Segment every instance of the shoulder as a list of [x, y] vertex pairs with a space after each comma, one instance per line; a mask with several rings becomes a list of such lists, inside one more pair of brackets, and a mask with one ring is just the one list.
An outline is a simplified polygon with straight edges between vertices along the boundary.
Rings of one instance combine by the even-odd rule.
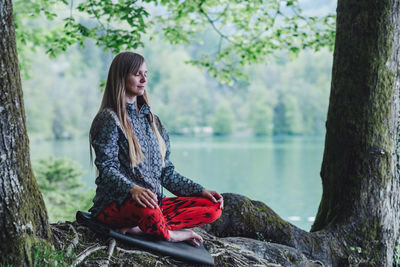
[[102, 109], [95, 117], [91, 125], [90, 134], [93, 136], [97, 135], [99, 131], [109, 130], [114, 130], [119, 127], [121, 127], [120, 124], [118, 117], [114, 111], [109, 108]]
[[119, 122], [118, 117], [116, 113], [116, 112], [109, 108], [106, 108], [102, 110], [96, 115], [95, 120], [100, 121], [106, 121]]

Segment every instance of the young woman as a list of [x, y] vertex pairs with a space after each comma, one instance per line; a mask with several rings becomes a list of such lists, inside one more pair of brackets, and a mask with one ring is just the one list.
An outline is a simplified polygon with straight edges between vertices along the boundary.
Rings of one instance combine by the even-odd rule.
[[[198, 247], [203, 240], [201, 236], [190, 230], [180, 230], [212, 222], [220, 217], [223, 206], [223, 198], [218, 192], [207, 190], [198, 184], [176, 172], [169, 158], [170, 154], [169, 138], [167, 132], [156, 115], [151, 113], [146, 93], [147, 67], [144, 59], [141, 55], [131, 52], [122, 52], [115, 57], [110, 67], [105, 90], [100, 109], [92, 123], [90, 131], [90, 143], [94, 150], [96, 155], [95, 163], [99, 172], [96, 182], [97, 188], [93, 206], [90, 211], [94, 217], [98, 220], [115, 228], [121, 233], [150, 234], [172, 242], [186, 241]], [[179, 197], [164, 198], [162, 191], [162, 186]]]

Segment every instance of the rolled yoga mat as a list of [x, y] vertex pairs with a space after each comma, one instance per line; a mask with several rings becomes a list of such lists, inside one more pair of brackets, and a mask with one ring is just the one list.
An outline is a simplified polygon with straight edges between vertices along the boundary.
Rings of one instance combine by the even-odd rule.
[[112, 237], [125, 243], [129, 244], [163, 254], [182, 261], [193, 263], [209, 265], [214, 265], [214, 261], [212, 257], [202, 244], [198, 247], [195, 247], [185, 242], [171, 242], [158, 240], [146, 235], [140, 235], [121, 234], [115, 231], [91, 217], [91, 214], [86, 212], [78, 211], [76, 214], [76, 218], [77, 222], [88, 227], [95, 232], [104, 235]]

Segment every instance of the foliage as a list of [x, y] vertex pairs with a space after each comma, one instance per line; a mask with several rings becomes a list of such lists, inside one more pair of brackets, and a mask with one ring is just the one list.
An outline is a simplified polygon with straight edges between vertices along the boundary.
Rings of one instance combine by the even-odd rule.
[[33, 266], [36, 267], [48, 266], [57, 267], [64, 267], [71, 266], [70, 262], [72, 262], [72, 256], [70, 256], [66, 255], [64, 251], [58, 251], [48, 246], [35, 245], [33, 248], [32, 252]]
[[[296, 99], [299, 115], [296, 117], [302, 125], [300, 135], [322, 135], [325, 130], [324, 125], [328, 103], [331, 59], [331, 53], [325, 49], [317, 53], [310, 51], [301, 51], [297, 59], [290, 61], [283, 56], [280, 60], [272, 61], [267, 65], [254, 65], [244, 70], [251, 81], [238, 83], [233, 86], [218, 83], [213, 77], [195, 67], [183, 64], [190, 56], [191, 50], [183, 46], [173, 46], [160, 39], [140, 52], [145, 55], [149, 67], [148, 89], [152, 111], [160, 117], [170, 133], [184, 133], [185, 128], [192, 132], [193, 127], [210, 127], [213, 120], [216, 105], [223, 99], [229, 102], [233, 110], [236, 132], [250, 128], [256, 133], [254, 121], [255, 108], [265, 110], [259, 114], [269, 113], [266, 109], [272, 109], [273, 117], [279, 111], [276, 107], [280, 96], [285, 99], [289, 94]], [[93, 44], [87, 43], [92, 48], [84, 52], [77, 47], [73, 47], [63, 54], [52, 60], [48, 59], [45, 54], [40, 51], [31, 54], [32, 62], [31, 79], [23, 79], [24, 99], [27, 118], [28, 131], [31, 140], [42, 139], [60, 139], [87, 136], [91, 122], [98, 110], [101, 99], [101, 93], [97, 86], [99, 80], [106, 78], [108, 64], [112, 56], [102, 54], [102, 50]], [[280, 128], [284, 121], [275, 121], [275, 123], [269, 123], [269, 127]], [[261, 107], [262, 103], [269, 107]]]
[[[328, 100], [331, 60], [331, 52], [323, 49], [317, 53], [307, 50], [299, 52], [297, 59], [291, 60], [283, 52], [275, 53], [275, 58], [266, 64], [258, 64], [241, 68], [244, 74], [250, 78], [247, 82], [232, 78], [233, 85], [223, 84], [204, 71], [184, 63], [218, 49], [219, 34], [211, 30], [196, 33], [205, 43], [194, 42], [189, 45], [171, 45], [158, 34], [149, 33], [153, 41], [143, 41], [145, 48], [136, 50], [144, 55], [148, 63], [149, 71], [148, 91], [150, 96], [152, 111], [159, 115], [170, 133], [192, 133], [195, 127], [211, 127], [215, 113], [215, 106], [224, 98], [233, 108], [235, 130], [245, 130], [250, 127], [256, 135], [261, 132], [270, 133], [292, 134], [290, 127], [283, 127], [284, 121], [277, 121], [263, 125], [254, 121], [265, 122], [269, 115], [267, 109], [272, 109], [273, 117], [277, 118], [284, 109], [277, 109], [279, 97], [285, 98], [289, 95], [295, 98], [297, 107], [296, 124], [302, 126], [297, 128], [297, 134], [312, 135], [323, 134]], [[97, 46], [95, 40], [86, 39], [84, 52], [78, 45], [72, 46], [64, 53], [51, 60], [46, 57], [44, 46], [52, 43], [43, 37], [49, 35], [56, 36], [63, 31], [54, 29], [55, 33], [51, 33], [53, 24], [61, 25], [57, 20], [69, 15], [70, 11], [78, 17], [75, 8], [62, 9], [66, 5], [58, 1], [51, 6], [43, 8], [38, 15], [34, 9], [26, 8], [32, 5], [41, 6], [39, 1], [33, 1], [26, 7], [22, 5], [26, 0], [17, 0], [15, 10], [25, 30], [42, 29], [38, 33], [38, 40], [47, 44], [31, 44], [20, 58], [30, 60], [30, 78], [23, 78], [24, 99], [27, 116], [28, 131], [31, 139], [63, 139], [87, 135], [90, 124], [98, 109], [102, 93], [98, 89], [99, 82], [107, 77], [107, 69], [113, 56], [111, 53], [104, 53], [103, 48]], [[44, 10], [58, 9], [52, 23], [43, 20]], [[82, 18], [82, 23], [97, 24], [87, 16]], [[23, 34], [20, 27], [16, 34]], [[261, 107], [261, 102], [266, 103], [267, 107]], [[29, 33], [25, 42], [29, 45]], [[34, 47], [36, 52], [29, 48]]]
[[101, 97], [101, 92], [97, 86], [98, 82], [104, 74], [103, 67], [108, 58], [102, 54], [101, 49], [89, 43], [87, 44], [91, 49], [84, 52], [77, 47], [73, 47], [66, 53], [52, 60], [45, 56], [44, 52], [41, 48], [35, 53], [29, 52], [29, 57], [32, 58], [32, 66], [30, 79], [23, 79], [24, 97], [27, 119], [28, 132], [31, 140], [37, 139], [66, 139], [78, 136], [87, 135], [91, 121], [98, 110]]
[[247, 76], [242, 71], [243, 65], [258, 63], [263, 61], [278, 51], [285, 51], [296, 54], [301, 50], [307, 48], [319, 49], [324, 46], [333, 47], [334, 36], [335, 16], [331, 15], [321, 18], [304, 16], [297, 0], [284, 0], [262, 1], [257, 0], [243, 1], [217, 0], [189, 1], [180, 1], [166, 0], [160, 2], [166, 5], [169, 12], [160, 20], [165, 23], [163, 28], [166, 38], [173, 43], [190, 43], [190, 40], [199, 40], [196, 35], [198, 31], [213, 30], [219, 35], [219, 46], [214, 53], [204, 53], [198, 59], [194, 59], [188, 62], [206, 69], [213, 76], [224, 82], [231, 83], [236, 78], [244, 78]]
[[[297, 111], [294, 124], [297, 128], [297, 134], [310, 135], [319, 135], [325, 133], [324, 125], [328, 103], [331, 66], [331, 53], [325, 49], [317, 53], [310, 51], [301, 51], [297, 59], [290, 61], [283, 54], [279, 60], [269, 62], [268, 64], [256, 65], [243, 69], [249, 77], [249, 82], [239, 82], [232, 86], [219, 83], [212, 77], [181, 63], [193, 52], [190, 48], [183, 46], [172, 46], [158, 39], [155, 43], [143, 50], [148, 62], [149, 72], [149, 88], [151, 104], [154, 112], [159, 115], [171, 133], [183, 133], [182, 129], [191, 125], [202, 127], [211, 126], [215, 113], [215, 106], [223, 99], [229, 102], [233, 110], [235, 125], [235, 130], [244, 130], [250, 126], [256, 134], [255, 111], [256, 107], [263, 110], [262, 115], [268, 113], [267, 109], [272, 109], [272, 116], [281, 116], [282, 110], [274, 108], [278, 105], [279, 96], [284, 99], [288, 97], [294, 98]], [[286, 121], [271, 121], [268, 127], [283, 129], [282, 125]], [[287, 131], [281, 131], [280, 134], [293, 134], [292, 127], [286, 127]], [[213, 38], [208, 34], [204, 34], [204, 39]], [[262, 103], [269, 107], [261, 107]], [[195, 47], [196, 51], [203, 48]], [[269, 128], [269, 132], [274, 130]]]
[[212, 125], [213, 125], [214, 134], [219, 135], [226, 135], [232, 133], [233, 129], [234, 118], [232, 109], [229, 104], [226, 100], [222, 100], [218, 105], [216, 108], [215, 115]]
[[[219, 45], [213, 53], [207, 52], [187, 61], [206, 70], [213, 76], [226, 83], [232, 84], [236, 78], [247, 78], [243, 70], [243, 65], [258, 63], [273, 55], [277, 51], [285, 51], [294, 54], [305, 48], [319, 49], [327, 46], [332, 48], [335, 34], [335, 15], [328, 15], [324, 17], [307, 16], [303, 14], [297, 0], [257, 0], [241, 1], [223, 0], [181, 1], [171, 0], [115, 1], [85, 0], [74, 6], [74, 1], [35, 0], [37, 1], [17, 0], [15, 4], [15, 11], [18, 46], [21, 52], [29, 46], [44, 46], [48, 54], [53, 57], [64, 51], [70, 46], [78, 42], [84, 48], [87, 39], [95, 39], [96, 45], [116, 53], [122, 50], [136, 49], [143, 46], [143, 34], [152, 29], [162, 32], [166, 39], [173, 44], [188, 44], [195, 41], [202, 42], [198, 34], [210, 29], [219, 35]], [[27, 15], [35, 18], [44, 15], [49, 20], [53, 20], [57, 17], [56, 8], [63, 8], [70, 11], [64, 13], [56, 25], [43, 31], [43, 26], [36, 27], [23, 27], [30, 22], [23, 18]], [[150, 16], [150, 11], [156, 8], [163, 10], [159, 15]]]
[[[48, 36], [57, 35], [62, 32], [61, 27], [57, 26], [51, 29], [47, 29], [46, 24], [58, 16], [54, 11], [58, 1], [54, 0], [38, 0], [34, 1], [24, 0], [18, 0], [13, 2], [15, 28], [20, 69], [22, 76], [26, 78], [29, 77], [28, 72], [28, 67], [31, 62], [30, 58], [28, 55], [30, 51], [35, 51], [39, 47], [44, 47], [48, 44], [47, 42]], [[47, 21], [42, 20], [43, 16]]]
[[250, 90], [252, 95], [251, 97], [250, 114], [249, 124], [253, 130], [254, 134], [259, 135], [271, 135], [273, 132], [273, 116], [274, 114], [272, 100], [268, 95], [268, 91], [264, 87], [262, 84], [255, 82]]
[[275, 109], [275, 114], [274, 123], [276, 126], [274, 129], [274, 133], [279, 135], [282, 134], [297, 134], [301, 133], [302, 129], [301, 118], [301, 114], [296, 98], [290, 95], [284, 97], [280, 97], [279, 101]]
[[400, 265], [400, 238], [398, 238], [396, 242], [395, 248], [394, 250], [393, 257], [394, 259], [393, 258], [394, 263], [393, 266], [399, 267]]
[[259, 135], [271, 135], [273, 132], [273, 111], [271, 107], [267, 105], [265, 105], [261, 102], [256, 102], [252, 110], [251, 119], [250, 121], [254, 134]]
[[207, 76], [201, 71], [195, 67], [184, 64], [184, 61], [190, 58], [187, 48], [181, 47], [175, 47], [167, 43], [161, 39], [157, 39], [151, 46], [147, 46], [143, 52], [148, 63], [149, 72], [148, 79], [148, 89], [152, 106], [155, 113], [160, 115], [169, 132], [174, 133], [182, 133], [184, 128], [191, 129], [197, 126], [205, 126], [207, 120], [211, 113], [211, 96], [210, 91], [216, 88], [207, 85]]
[[61, 220], [69, 220], [73, 219], [77, 210], [87, 210], [91, 205], [91, 201], [94, 195], [94, 190], [87, 190], [86, 192], [82, 192], [82, 188], [83, 184], [80, 182], [83, 172], [80, 171], [78, 164], [68, 159], [50, 157], [48, 158], [38, 160], [33, 163], [34, 172], [39, 185], [39, 187], [44, 196], [45, 203], [49, 213], [50, 221]]

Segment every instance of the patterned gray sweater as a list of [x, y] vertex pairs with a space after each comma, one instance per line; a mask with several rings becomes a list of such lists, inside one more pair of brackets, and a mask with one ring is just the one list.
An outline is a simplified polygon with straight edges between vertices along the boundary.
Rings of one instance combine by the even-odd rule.
[[119, 205], [130, 196], [129, 190], [135, 185], [149, 189], [157, 195], [159, 201], [164, 197], [160, 192], [160, 184], [177, 196], [188, 196], [199, 195], [204, 188], [200, 185], [174, 171], [174, 166], [170, 160], [170, 148], [169, 137], [166, 130], [159, 121], [158, 117], [154, 115], [154, 119], [158, 122], [160, 133], [166, 143], [167, 149], [165, 157], [165, 164], [163, 168], [157, 140], [146, 115], [150, 113], [150, 108], [145, 103], [140, 109], [138, 118], [136, 110], [136, 103], [131, 104], [127, 104], [127, 111], [145, 158], [144, 162], [132, 168], [130, 163], [127, 138], [115, 112], [110, 109], [105, 109], [98, 114], [93, 122], [93, 126], [90, 133], [92, 137], [92, 145], [96, 154], [95, 164], [99, 170], [99, 175], [96, 179], [96, 183], [97, 187], [92, 208], [89, 210], [95, 217], [115, 200]]

